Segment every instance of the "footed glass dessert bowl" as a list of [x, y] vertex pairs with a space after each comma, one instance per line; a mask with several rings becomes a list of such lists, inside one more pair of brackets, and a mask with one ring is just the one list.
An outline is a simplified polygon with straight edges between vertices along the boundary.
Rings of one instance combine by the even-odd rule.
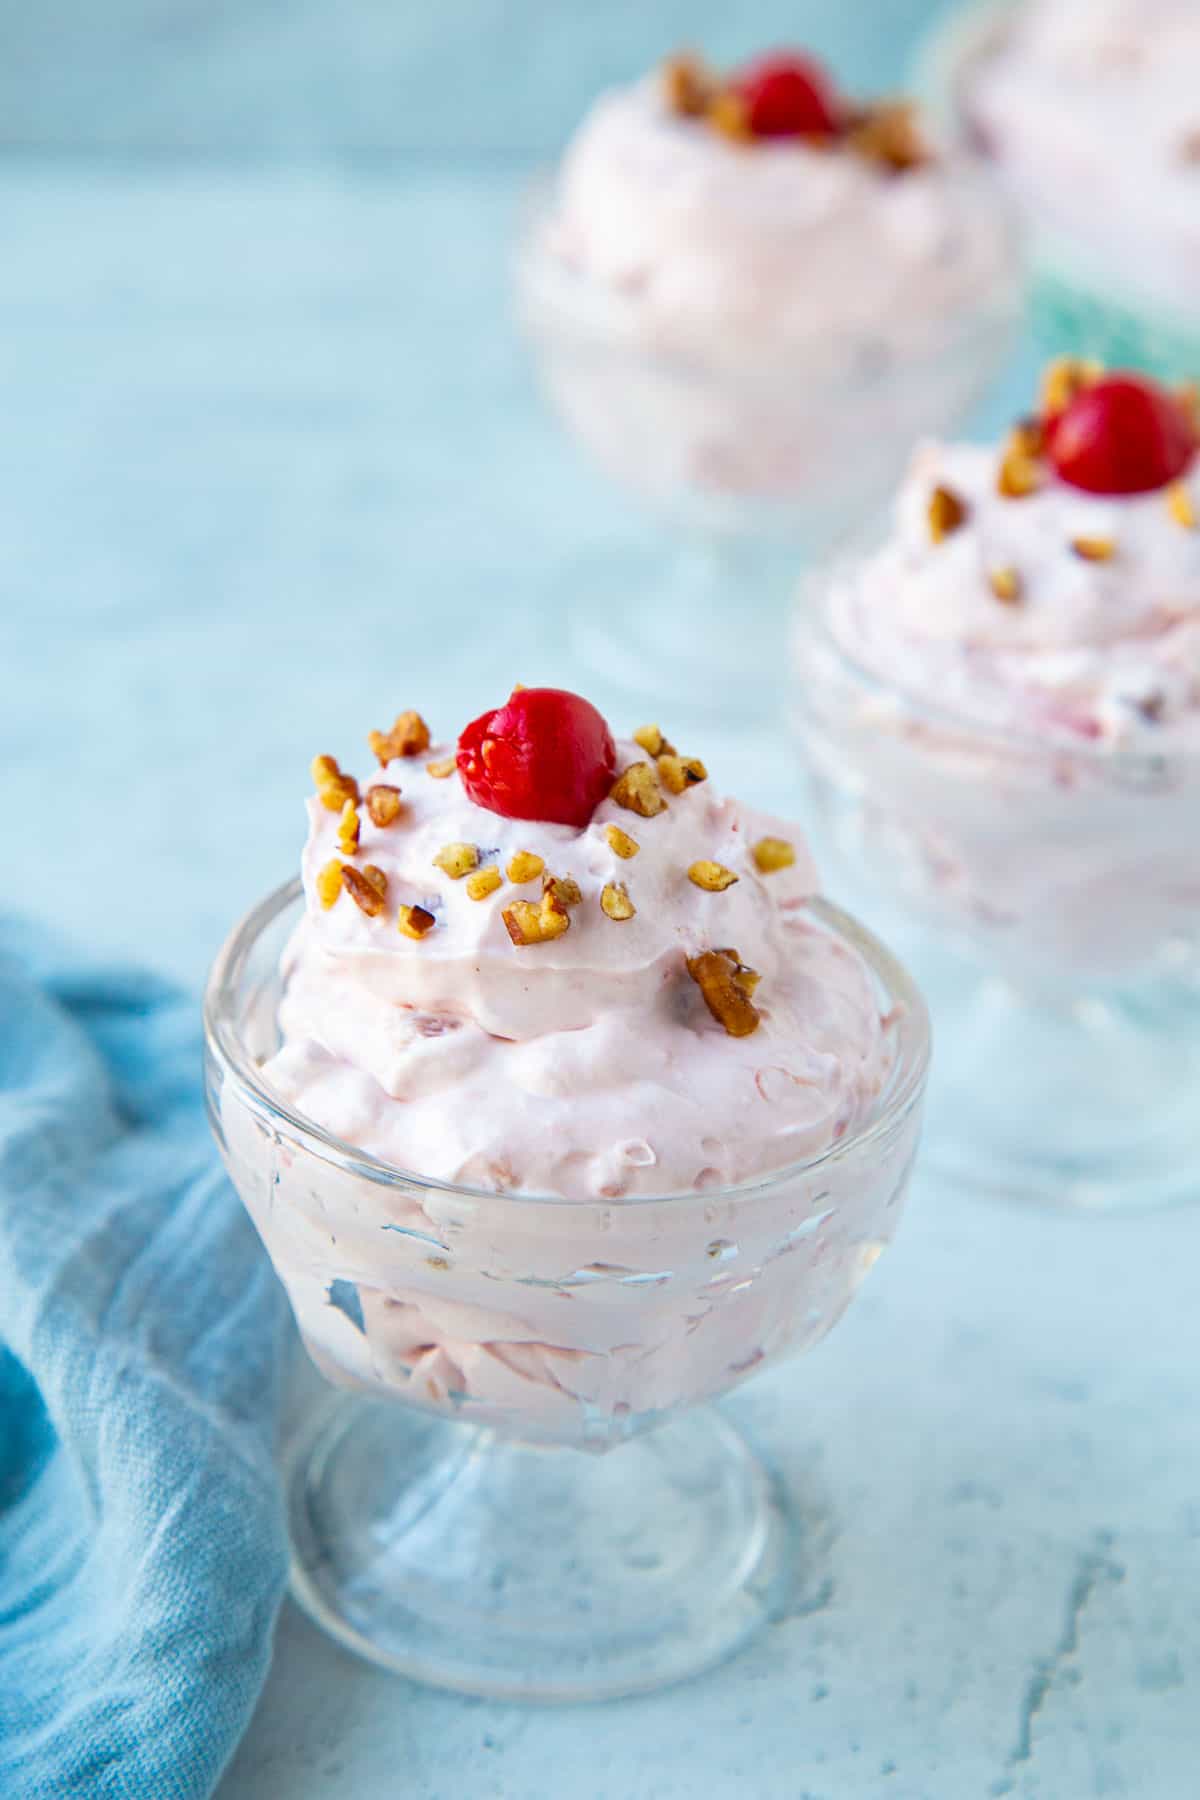
[[978, 446], [931, 446], [919, 453], [883, 540], [858, 547], [813, 579], [797, 620], [795, 710], [824, 859], [851, 898], [865, 891], [921, 978], [946, 1055], [930, 1093], [929, 1162], [956, 1186], [1081, 1210], [1149, 1206], [1200, 1197], [1200, 467], [1184, 406], [1154, 384], [1063, 361], [1047, 377], [1059, 403], [1021, 424], [1000, 453]]
[[[388, 760], [345, 862], [325, 858], [332, 841], [348, 846], [352, 780], [323, 762], [303, 876], [269, 896], [235, 929], [213, 967], [206, 997], [207, 1099], [223, 1158], [285, 1286], [308, 1354], [340, 1392], [292, 1444], [287, 1479], [295, 1597], [339, 1641], [395, 1671], [467, 1692], [541, 1700], [597, 1699], [656, 1687], [712, 1666], [786, 1606], [804, 1547], [765, 1468], [711, 1402], [778, 1358], [811, 1347], [837, 1322], [896, 1229], [916, 1149], [929, 1052], [926, 1009], [902, 967], [867, 931], [812, 893], [806, 855], [775, 835], [742, 841], [764, 821], [727, 801], [669, 787], [678, 758], [667, 749], [616, 778], [616, 800], [569, 802], [579, 824], [532, 824], [494, 814], [449, 780]], [[707, 948], [710, 914], [754, 946], [763, 981], [730, 950]], [[471, 891], [465, 853], [482, 834], [500, 851]], [[516, 899], [543, 851], [555, 858], [538, 901]], [[475, 764], [464, 732], [458, 765], [496, 770], [493, 735]], [[696, 840], [724, 850], [729, 863], [687, 861]], [[679, 888], [670, 918], [655, 919], [655, 897]], [[673, 794], [654, 814], [650, 795], [652, 778]], [[455, 834], [435, 868], [425, 852]]]
[[905, 105], [853, 106], [810, 59], [782, 54], [722, 79], [689, 58], [600, 99], [527, 209], [516, 261], [516, 307], [553, 412], [596, 464], [667, 529], [667, 568], [649, 589], [618, 574], [610, 606], [582, 610], [572, 623], [581, 654], [623, 692], [661, 697], [663, 678], [673, 681], [672, 705], [723, 715], [777, 701], [796, 557], [821, 550], [889, 489], [916, 434], [956, 424], [986, 390], [1010, 343], [1020, 282], [1012, 229], [992, 182], [980, 182], [966, 158], [936, 155]]

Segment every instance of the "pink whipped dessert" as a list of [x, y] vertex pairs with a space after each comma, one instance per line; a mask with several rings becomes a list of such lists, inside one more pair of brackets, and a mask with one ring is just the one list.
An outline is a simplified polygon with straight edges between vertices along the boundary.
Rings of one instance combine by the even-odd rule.
[[1041, 410], [998, 446], [927, 444], [915, 454], [883, 547], [839, 569], [819, 603], [823, 629], [800, 622], [801, 709], [827, 812], [844, 853], [876, 870], [939, 926], [956, 925], [991, 959], [1077, 978], [1123, 979], [1157, 959], [1173, 967], [1197, 940], [1200, 879], [1200, 460], [1192, 394], [1177, 395], [1143, 378], [1107, 375], [1097, 366], [1063, 361], [1050, 368]]
[[[972, 398], [1006, 335], [1013, 283], [1008, 228], [959, 161], [939, 154], [912, 105], [860, 105], [838, 92], [831, 76], [808, 56], [780, 51], [724, 76], [687, 57], [598, 99], [566, 149], [548, 201], [534, 221], [522, 259], [522, 301], [556, 404], [575, 433], [613, 474], [655, 499], [690, 490], [777, 500], [857, 482], [863, 461], [883, 460], [885, 481], [894, 475], [896, 436], [915, 428], [914, 408], [952, 417]], [[907, 392], [904, 371], [915, 363], [922, 373]]]
[[616, 744], [594, 707], [559, 690], [531, 689], [467, 729], [457, 746], [434, 744], [415, 713], [371, 737], [378, 767], [356, 778], [318, 757], [303, 861], [304, 913], [284, 957], [279, 1048], [262, 1069], [266, 1083], [299, 1116], [395, 1176], [385, 1181], [289, 1151], [264, 1171], [256, 1126], [226, 1118], [227, 1153], [317, 1362], [333, 1378], [485, 1418], [505, 1409], [524, 1433], [568, 1439], [583, 1431], [581, 1410], [626, 1419], [715, 1393], [777, 1351], [813, 1341], [833, 1324], [892, 1231], [916, 1136], [915, 1106], [886, 1127], [907, 1026], [870, 954], [819, 900], [812, 862], [797, 830], [716, 794], [699, 759], [677, 752], [654, 726]]
[[1058, 256], [1072, 246], [1095, 274], [1120, 291], [1139, 292], [1194, 322], [1200, 297], [1200, 10], [1192, 0], [1036, 0], [998, 16], [996, 43], [967, 80], [963, 104], [968, 119]]

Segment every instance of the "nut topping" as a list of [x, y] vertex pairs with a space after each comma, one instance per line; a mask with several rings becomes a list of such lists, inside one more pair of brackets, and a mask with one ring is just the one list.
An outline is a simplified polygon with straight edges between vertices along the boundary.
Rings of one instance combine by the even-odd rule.
[[353, 800], [347, 799], [344, 804], [337, 828], [338, 848], [344, 856], [352, 856], [358, 852], [360, 831], [360, 818]]
[[624, 922], [635, 916], [637, 910], [629, 897], [625, 883], [609, 883], [604, 886], [601, 896], [601, 908], [608, 918], [617, 922]]
[[960, 528], [967, 518], [968, 510], [966, 503], [949, 488], [938, 484], [931, 494], [928, 507], [928, 522], [933, 543], [940, 543]]
[[315, 879], [315, 889], [322, 908], [326, 910], [331, 909], [339, 897], [343, 887], [343, 864], [335, 858], [327, 862], [318, 873]]
[[401, 790], [397, 787], [385, 784], [376, 784], [366, 789], [365, 802], [371, 822], [377, 827], [386, 828], [395, 822], [401, 810]]
[[1021, 596], [1021, 579], [1018, 571], [1013, 566], [1004, 566], [994, 569], [989, 576], [989, 584], [994, 595], [1000, 602], [1009, 605], [1017, 603]]
[[1098, 361], [1070, 356], [1060, 356], [1050, 362], [1043, 374], [1040, 395], [1043, 417], [1055, 418], [1067, 409], [1078, 395], [1101, 380], [1104, 374], [1103, 365]]
[[426, 773], [433, 778], [439, 780], [446, 779], [454, 773], [456, 766], [456, 758], [453, 756], [433, 761], [426, 765]]
[[430, 747], [430, 730], [422, 718], [416, 711], [406, 711], [397, 716], [391, 729], [386, 733], [371, 731], [368, 738], [369, 746], [383, 767], [396, 758], [418, 756]]
[[1099, 563], [1112, 560], [1116, 553], [1116, 543], [1112, 538], [1081, 536], [1073, 539], [1071, 545], [1072, 552], [1082, 560]]
[[759, 873], [770, 874], [794, 866], [796, 857], [793, 845], [786, 840], [775, 837], [765, 837], [752, 846], [752, 856]]
[[630, 835], [614, 824], [606, 826], [605, 837], [609, 848], [619, 857], [626, 860], [633, 859], [639, 852], [640, 846]]
[[657, 769], [662, 785], [675, 795], [682, 793], [689, 787], [707, 780], [707, 770], [703, 762], [695, 758], [684, 758], [672, 753], [664, 753], [657, 758]]
[[368, 917], [377, 917], [383, 910], [386, 891], [386, 878], [380, 870], [373, 865], [361, 871], [351, 865], [344, 865], [341, 872], [342, 884], [361, 911]]
[[730, 869], [714, 861], [708, 860], [701, 860], [693, 863], [688, 870], [688, 876], [691, 882], [699, 888], [709, 892], [720, 892], [727, 889], [738, 881], [739, 877]]
[[471, 874], [465, 883], [467, 896], [474, 901], [481, 901], [503, 885], [503, 878], [498, 867], [494, 865], [488, 865]]
[[1029, 497], [1043, 485], [1044, 471], [1040, 462], [1026, 447], [1028, 440], [1019, 426], [1010, 438], [1002, 455], [997, 478], [997, 490], [1002, 497], [1015, 500]]
[[534, 879], [543, 873], [545, 865], [542, 856], [526, 851], [516, 851], [510, 859], [507, 868], [507, 874], [509, 881], [516, 885], [521, 885]]
[[707, 951], [686, 960], [687, 972], [699, 988], [711, 1015], [731, 1037], [746, 1037], [757, 1030], [762, 1017], [751, 999], [760, 979], [757, 973], [742, 963], [736, 951], [729, 949]]
[[658, 725], [640, 726], [633, 734], [633, 740], [652, 758], [656, 759], [663, 755], [675, 755], [674, 746], [666, 739]]
[[400, 933], [419, 942], [432, 930], [436, 922], [433, 914], [420, 905], [401, 905], [398, 909], [397, 923]]
[[713, 81], [701, 59], [691, 52], [680, 52], [667, 60], [663, 67], [662, 75], [666, 104], [672, 113], [685, 117], [702, 117], [707, 109], [713, 90]]
[[642, 817], [653, 817], [665, 810], [667, 803], [660, 790], [652, 766], [646, 762], [639, 762], [629, 766], [619, 777], [611, 790], [610, 796], [617, 805]]
[[322, 755], [314, 758], [311, 767], [311, 776], [322, 804], [327, 810], [340, 813], [347, 800], [357, 803], [359, 796], [358, 784], [354, 777], [342, 773], [336, 759], [331, 756]]
[[915, 106], [907, 102], [888, 102], [867, 109], [852, 125], [847, 135], [848, 145], [860, 154], [896, 172], [902, 172], [924, 165], [932, 160], [931, 152], [919, 128]]
[[1183, 482], [1177, 482], [1167, 490], [1167, 502], [1170, 515], [1179, 525], [1186, 529], [1193, 530], [1200, 528], [1200, 518], [1188, 487]]
[[521, 900], [515, 901], [502, 911], [501, 916], [514, 947], [526, 947], [561, 937], [570, 927], [570, 915], [551, 890], [543, 893], [540, 905]]
[[729, 90], [721, 90], [713, 96], [706, 110], [707, 121], [717, 131], [734, 142], [747, 143], [752, 139], [747, 106], [741, 95]]
[[459, 880], [479, 865], [479, 852], [474, 844], [462, 842], [452, 842], [442, 847], [432, 859], [434, 866], [438, 867], [453, 880]]
[[543, 878], [543, 894], [553, 894], [558, 904], [564, 908], [569, 909], [580, 904], [582, 900], [582, 892], [577, 882], [569, 876], [558, 878], [546, 873]]

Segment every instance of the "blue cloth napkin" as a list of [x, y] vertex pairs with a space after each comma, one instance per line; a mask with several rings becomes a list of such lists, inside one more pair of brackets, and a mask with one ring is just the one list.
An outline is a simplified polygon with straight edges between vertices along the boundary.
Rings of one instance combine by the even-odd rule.
[[287, 1564], [281, 1498], [272, 1458], [285, 1338], [283, 1297], [240, 1205], [220, 1172], [203, 1115], [197, 1003], [150, 976], [84, 968], [9, 927], [0, 939], [0, 1795], [5, 1800], [193, 1800], [210, 1794], [251, 1712], [264, 1677]]

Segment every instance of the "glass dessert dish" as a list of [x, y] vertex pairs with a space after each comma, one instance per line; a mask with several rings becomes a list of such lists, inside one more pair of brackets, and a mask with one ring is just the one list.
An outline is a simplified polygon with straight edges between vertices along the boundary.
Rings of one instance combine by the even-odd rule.
[[1032, 271], [1032, 314], [1037, 333], [1049, 351], [1072, 351], [1174, 377], [1200, 366], [1200, 139], [1194, 99], [1200, 83], [1200, 14], [1190, 0], [978, 0], [957, 10], [929, 43], [920, 84], [950, 139], [964, 144], [991, 166], [1027, 223]]
[[[721, 1007], [676, 947], [655, 960], [645, 1013], [641, 953], [622, 913], [588, 896], [608, 803], [582, 836], [541, 826], [536, 842], [571, 846], [575, 877], [548, 878], [543, 915], [566, 885], [572, 937], [520, 947], [495, 929], [523, 869], [476, 902], [449, 878], [418, 944], [387, 914], [360, 920], [344, 891], [335, 914], [313, 899], [332, 822], [316, 812], [304, 877], [272, 893], [236, 928], [215, 962], [206, 997], [207, 1095], [224, 1160], [281, 1277], [312, 1361], [344, 1394], [312, 1420], [291, 1449], [287, 1477], [295, 1595], [346, 1646], [400, 1673], [467, 1692], [542, 1700], [602, 1698], [657, 1687], [719, 1662], [788, 1603], [799, 1547], [786, 1503], [748, 1445], [708, 1403], [782, 1356], [814, 1345], [838, 1319], [896, 1228], [916, 1147], [929, 1050], [927, 1014], [906, 973], [869, 932], [806, 889], [809, 870], [746, 881], [737, 928], [768, 917], [779, 956], [759, 989], [735, 960]], [[605, 971], [606, 991], [635, 971], [631, 1019], [599, 1021], [605, 1044], [626, 1029], [646, 1053], [604, 1074], [604, 1092], [563, 1081], [537, 1103], [507, 1065], [541, 1059], [542, 1034], [524, 1043], [480, 1032], [476, 1052], [500, 1095], [479, 1101], [464, 1055], [487, 1009], [522, 1003], [492, 978], [508, 956], [541, 1005], [586, 1004], [590, 964], [611, 943], [619, 962]], [[337, 1006], [321, 1025], [331, 1042], [348, 1014], [371, 1036], [358, 976], [407, 984], [469, 929], [488, 980], [473, 1021], [397, 998], [386, 1006], [410, 1035], [407, 1100], [399, 1105], [309, 1033], [314, 995]], [[487, 816], [438, 782], [413, 790], [402, 842], [363, 832], [362, 854], [387, 854], [390, 906], [407, 856], [423, 857], [421, 806], [453, 819]], [[410, 1169], [377, 1153], [382, 1144], [420, 1139], [425, 1109], [473, 1181]], [[724, 821], [732, 839], [731, 804], [685, 795], [672, 805], [671, 833]], [[703, 1095], [724, 1066], [747, 1126], [738, 1143]], [[781, 1068], [794, 991], [825, 1025]], [[654, 821], [626, 818], [643, 839], [644, 877], [631, 860], [627, 895], [649, 908]], [[474, 1151], [489, 1112], [511, 1146], [506, 1169]], [[602, 1117], [625, 1124], [616, 1152], [586, 1158], [570, 1141], [597, 1142]], [[671, 1120], [691, 1094], [697, 1139], [674, 1138]], [[676, 1190], [668, 1166], [681, 1145], [693, 1178]], [[574, 964], [558, 970], [543, 957], [578, 938]], [[591, 1029], [572, 1027], [570, 1053], [590, 1057]], [[721, 909], [716, 889], [695, 898], [696, 916]], [[776, 1003], [759, 1014], [748, 996], [771, 985]], [[543, 1174], [545, 1192], [523, 1190], [523, 1172]], [[502, 839], [511, 821], [492, 816], [488, 830]], [[656, 1073], [656, 1033], [670, 1049]]]
[[[917, 431], [955, 424], [984, 392], [1010, 344], [1019, 287], [1013, 231], [991, 181], [980, 180], [965, 157], [935, 161], [906, 107], [850, 108], [815, 71], [827, 115], [790, 134], [735, 129], [754, 71], [721, 85], [697, 65], [672, 63], [663, 76], [602, 97], [568, 149], [558, 173], [538, 185], [527, 206], [516, 263], [517, 308], [551, 406], [572, 438], [671, 533], [671, 566], [652, 591], [631, 591], [628, 568], [613, 582], [614, 606], [581, 612], [573, 624], [587, 661], [627, 692], [660, 691], [666, 674], [684, 705], [761, 708], [778, 681], [796, 558], [822, 548], [888, 490]], [[735, 107], [733, 137], [721, 109]]]
[[990, 492], [997, 463], [1024, 453], [1011, 444], [1002, 458], [976, 446], [932, 447], [917, 458], [891, 528], [855, 547], [811, 580], [796, 621], [796, 716], [824, 858], [851, 900], [865, 891], [919, 974], [946, 1054], [930, 1095], [929, 1163], [957, 1186], [1085, 1210], [1194, 1200], [1200, 1190], [1200, 533], [1200, 471], [1194, 451], [1185, 477], [1138, 493], [1085, 492], [1030, 462], [1024, 472], [1040, 486], [1021, 495]]

